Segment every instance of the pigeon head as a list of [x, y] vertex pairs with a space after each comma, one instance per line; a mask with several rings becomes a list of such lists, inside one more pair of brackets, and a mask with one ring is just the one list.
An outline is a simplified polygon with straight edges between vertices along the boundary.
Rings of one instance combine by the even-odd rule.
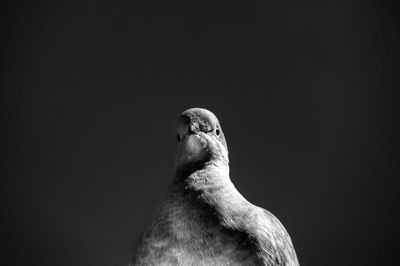
[[228, 158], [228, 150], [226, 141], [220, 124], [216, 116], [211, 111], [200, 108], [192, 108], [183, 112], [180, 116], [178, 120], [177, 134], [178, 148], [176, 159], [176, 167], [183, 167], [195, 164], [204, 164], [210, 161], [220, 161], [227, 165], [229, 161]]

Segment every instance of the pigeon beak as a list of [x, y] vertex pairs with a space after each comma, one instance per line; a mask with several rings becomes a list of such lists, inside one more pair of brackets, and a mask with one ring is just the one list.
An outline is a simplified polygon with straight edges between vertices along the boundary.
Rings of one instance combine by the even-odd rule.
[[190, 135], [194, 135], [198, 133], [199, 131], [200, 133], [199, 124], [195, 122], [190, 123], [186, 128], [186, 131], [183, 137], [183, 139], [184, 139], [190, 136]]
[[198, 122], [191, 122], [188, 127], [188, 133], [191, 134], [195, 134], [199, 132], [200, 131], [199, 124]]
[[178, 152], [178, 161], [197, 161], [204, 157], [205, 152], [206, 142], [200, 134], [201, 130], [199, 127], [199, 123], [192, 122], [181, 125], [178, 131], [178, 135], [180, 131], [180, 137]]
[[186, 138], [192, 135], [198, 134], [201, 130], [198, 122], [194, 121], [188, 121], [186, 122], [180, 123], [178, 126], [178, 135], [182, 141]]

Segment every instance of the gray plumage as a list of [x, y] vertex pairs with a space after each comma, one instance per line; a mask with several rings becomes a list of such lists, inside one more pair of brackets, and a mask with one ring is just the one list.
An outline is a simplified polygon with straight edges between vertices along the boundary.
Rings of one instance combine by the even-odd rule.
[[269, 212], [250, 203], [239, 193], [231, 181], [229, 175], [229, 165], [227, 144], [219, 122], [215, 115], [210, 111], [199, 108], [192, 108], [182, 113], [179, 119], [177, 136], [179, 143], [175, 166], [175, 172], [168, 196], [157, 217], [149, 228], [142, 236], [137, 245], [132, 265], [268, 265], [295, 266], [299, 265], [295, 251], [288, 233], [276, 217]]

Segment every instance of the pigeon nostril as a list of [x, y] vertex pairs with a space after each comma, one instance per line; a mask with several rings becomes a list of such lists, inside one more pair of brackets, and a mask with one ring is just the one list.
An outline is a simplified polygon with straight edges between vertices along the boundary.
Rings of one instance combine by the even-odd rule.
[[177, 140], [179, 143], [181, 139], [179, 134], [177, 134]]
[[190, 124], [188, 128], [188, 132], [191, 134], [196, 132], [198, 128], [197, 127], [195, 124]]

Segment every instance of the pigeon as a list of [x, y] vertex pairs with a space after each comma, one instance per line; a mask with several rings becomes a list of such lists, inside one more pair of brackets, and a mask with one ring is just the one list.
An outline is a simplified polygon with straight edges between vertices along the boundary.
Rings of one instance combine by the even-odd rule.
[[156, 217], [149, 228], [141, 236], [136, 246], [136, 250], [130, 265], [242, 265], [295, 266], [299, 265], [296, 253], [289, 235], [279, 220], [271, 213], [250, 203], [240, 194], [231, 181], [229, 171], [228, 146], [219, 121], [211, 111], [200, 108], [192, 108], [183, 112], [178, 119], [177, 134], [178, 145], [173, 178], [167, 195]]

